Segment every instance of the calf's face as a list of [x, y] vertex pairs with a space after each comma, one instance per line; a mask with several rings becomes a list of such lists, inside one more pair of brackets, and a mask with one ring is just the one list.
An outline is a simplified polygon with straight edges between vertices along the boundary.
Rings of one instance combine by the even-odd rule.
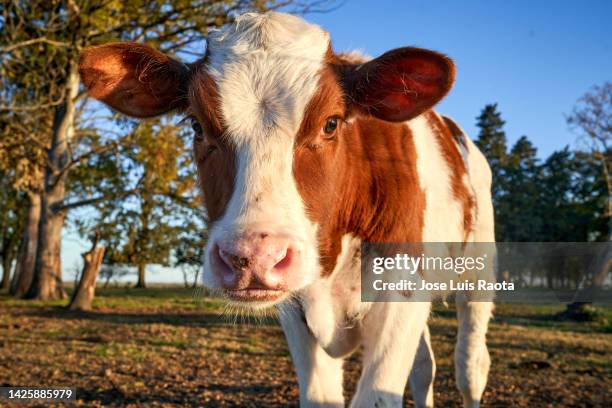
[[340, 245], [338, 237], [352, 231], [332, 231], [340, 208], [352, 204], [343, 202], [341, 183], [345, 175], [367, 165], [349, 152], [357, 136], [367, 145], [367, 135], [359, 135], [353, 120], [371, 117], [394, 122], [409, 120], [430, 108], [446, 94], [452, 85], [454, 70], [451, 60], [434, 52], [413, 48], [396, 49], [368, 62], [354, 63], [332, 53], [327, 33], [289, 14], [245, 14], [233, 24], [210, 35], [206, 55], [193, 64], [185, 65], [145, 45], [130, 43], [115, 43], [89, 49], [83, 53], [80, 64], [81, 76], [91, 95], [119, 111], [135, 117], [150, 117], [174, 110], [184, 111], [189, 117], [194, 131], [194, 152], [202, 191], [210, 222], [210, 232], [204, 260], [204, 281], [206, 286], [222, 290], [230, 299], [256, 305], [269, 305], [280, 301], [290, 294], [331, 273], [334, 262], [327, 248]]

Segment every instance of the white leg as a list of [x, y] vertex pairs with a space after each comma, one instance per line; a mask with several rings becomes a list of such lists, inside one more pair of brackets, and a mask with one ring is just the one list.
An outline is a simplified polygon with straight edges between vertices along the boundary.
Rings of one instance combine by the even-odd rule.
[[464, 293], [457, 293], [456, 302], [458, 321], [459, 325], [458, 330], [457, 342], [455, 350], [455, 372], [457, 385], [463, 397], [464, 407], [475, 408], [480, 407], [480, 401], [486, 385], [490, 364], [490, 359], [486, 344], [486, 334], [493, 307], [493, 302], [484, 302], [468, 301]]
[[298, 305], [282, 305], [279, 309], [279, 316], [282, 325], [297, 374], [300, 394], [300, 407], [305, 408], [315, 407], [320, 408], [344, 408], [343, 385], [343, 359], [336, 359], [331, 357], [320, 347], [307, 325], [303, 314]]
[[416, 407], [420, 408], [423, 407], [430, 408], [434, 406], [433, 397], [433, 385], [436, 367], [433, 351], [431, 344], [429, 329], [426, 325], [420, 340], [415, 359], [409, 378], [409, 383]]
[[414, 361], [418, 345], [424, 328], [430, 312], [430, 302], [396, 302], [394, 303], [375, 303], [363, 322], [363, 338], [364, 350], [363, 363], [364, 367], [358, 386], [356, 394], [351, 404], [352, 408], [373, 407], [379, 408], [396, 407], [401, 407], [405, 386]]

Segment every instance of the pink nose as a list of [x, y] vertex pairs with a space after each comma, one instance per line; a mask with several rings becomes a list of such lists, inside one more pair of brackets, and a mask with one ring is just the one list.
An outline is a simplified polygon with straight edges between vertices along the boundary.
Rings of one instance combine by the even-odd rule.
[[235, 290], [252, 289], [264, 289], [283, 290], [287, 288], [288, 272], [295, 267], [299, 257], [299, 251], [294, 241], [289, 237], [260, 232], [255, 233], [249, 232], [229, 241], [220, 241], [214, 246], [210, 255], [214, 273], [218, 276], [221, 286], [225, 289]]

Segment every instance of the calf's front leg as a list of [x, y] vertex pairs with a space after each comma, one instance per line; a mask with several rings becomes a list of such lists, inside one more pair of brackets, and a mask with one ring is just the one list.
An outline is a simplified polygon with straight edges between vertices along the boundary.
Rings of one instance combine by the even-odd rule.
[[416, 352], [430, 312], [430, 302], [390, 302], [388, 303], [374, 303], [370, 312], [363, 320], [362, 335], [364, 348], [363, 363], [363, 371], [358, 386], [356, 394], [351, 404], [352, 408], [373, 407], [379, 408], [396, 407], [401, 407], [406, 383], [415, 359]]
[[279, 314], [281, 325], [285, 334], [292, 359], [297, 373], [300, 396], [300, 408], [344, 408], [343, 385], [343, 359], [330, 357], [319, 344], [308, 327], [300, 305], [288, 304], [279, 307]]

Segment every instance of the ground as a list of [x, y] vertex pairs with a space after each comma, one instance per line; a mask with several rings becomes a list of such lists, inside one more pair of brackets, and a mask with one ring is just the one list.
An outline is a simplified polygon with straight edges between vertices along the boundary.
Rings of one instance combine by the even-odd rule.
[[[5, 295], [0, 298], [0, 386], [56, 386], [77, 387], [77, 406], [95, 407], [100, 406], [166, 407], [177, 406], [234, 407], [274, 407], [297, 406], [298, 390], [295, 376], [281, 330], [275, 318], [232, 318], [219, 301], [203, 296], [197, 291], [176, 288], [134, 289], [99, 289], [92, 313], [74, 313], [64, 309], [65, 302], [46, 304], [11, 299]], [[485, 406], [504, 407], [580, 407], [609, 406], [612, 396], [612, 309], [604, 310], [602, 319], [594, 323], [566, 323], [549, 319], [563, 306], [498, 305], [495, 318], [490, 327], [488, 342], [492, 360], [492, 368], [484, 399]], [[435, 385], [436, 406], [458, 407], [461, 399], [455, 388], [452, 359], [456, 323], [453, 310], [440, 305], [435, 308], [431, 321], [432, 340], [438, 366]], [[359, 373], [359, 354], [346, 363], [346, 388], [348, 396], [354, 389]], [[412, 406], [407, 390], [406, 406]]]

